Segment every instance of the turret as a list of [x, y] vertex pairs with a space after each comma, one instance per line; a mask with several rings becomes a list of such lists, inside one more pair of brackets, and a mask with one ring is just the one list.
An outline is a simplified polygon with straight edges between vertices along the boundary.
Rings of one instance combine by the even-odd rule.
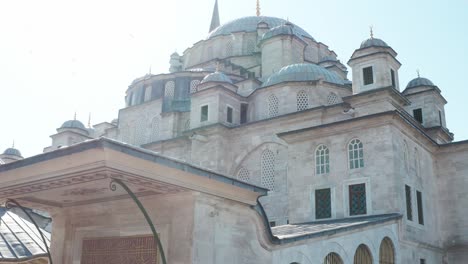
[[170, 60], [170, 68], [169, 70], [171, 73], [181, 71], [182, 69], [182, 64], [180, 55], [176, 52], [175, 52], [171, 55]]
[[11, 148], [7, 148], [1, 155], [0, 153], [0, 165], [10, 163], [18, 160], [22, 160], [23, 158], [20, 151], [14, 147], [14, 142], [13, 145]]

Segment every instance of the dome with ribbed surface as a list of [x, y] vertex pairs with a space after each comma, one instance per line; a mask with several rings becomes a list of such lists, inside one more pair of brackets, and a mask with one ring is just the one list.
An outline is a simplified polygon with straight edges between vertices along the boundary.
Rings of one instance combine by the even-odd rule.
[[60, 128], [74, 128], [79, 129], [86, 130], [85, 126], [80, 121], [76, 120], [69, 120], [65, 122], [64, 122]]
[[327, 82], [344, 85], [344, 80], [338, 76], [335, 72], [330, 71], [318, 65], [314, 64], [309, 64], [303, 63], [301, 64], [294, 64], [286, 66], [281, 69], [277, 72], [270, 76], [266, 82], [262, 85], [263, 87], [272, 85], [284, 82], [301, 81], [316, 81], [322, 79]]
[[[250, 16], [233, 20], [222, 25], [213, 30], [208, 36], [207, 39], [213, 38], [217, 36], [225, 35], [229, 35], [236, 32], [257, 32], [257, 25], [261, 22], [268, 24], [269, 28], [277, 27], [288, 23], [288, 21], [280, 18], [264, 16]], [[313, 37], [301, 28], [293, 24], [296, 30], [300, 36], [306, 37], [314, 40]]]
[[389, 47], [387, 43], [386, 44], [383, 40], [376, 38], [370, 38], [366, 40], [365, 40], [361, 43], [360, 48], [375, 47]]
[[13, 156], [22, 157], [21, 153], [18, 149], [14, 148], [8, 148], [2, 153], [5, 155], [9, 155]]
[[264, 34], [263, 35], [261, 39], [261, 41], [264, 41], [268, 39], [272, 38], [276, 36], [283, 35], [294, 35], [302, 39], [302, 37], [298, 31], [297, 31], [292, 23], [288, 22], [287, 23], [276, 27], [272, 28]]
[[232, 84], [233, 83], [231, 79], [223, 73], [218, 71], [215, 72], [210, 74], [209, 74], [203, 78], [204, 79], [200, 82], [203, 84], [203, 83], [212, 82], [223, 82]]
[[418, 77], [410, 81], [406, 87], [407, 88], [411, 88], [421, 86], [435, 86], [429, 79], [420, 77]]

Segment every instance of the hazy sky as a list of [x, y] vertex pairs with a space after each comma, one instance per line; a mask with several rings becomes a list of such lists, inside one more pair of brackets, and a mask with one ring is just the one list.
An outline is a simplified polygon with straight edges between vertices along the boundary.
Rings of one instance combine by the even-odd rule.
[[[50, 136], [65, 121], [73, 118], [74, 112], [85, 125], [91, 111], [93, 124], [114, 119], [118, 116], [118, 110], [124, 106], [125, 90], [134, 79], [148, 73], [150, 66], [153, 74], [167, 72], [169, 67], [169, 55], [175, 51], [182, 52], [196, 42], [207, 36], [214, 0], [181, 1], [137, 0], [127, 1], [81, 0], [77, 1], [61, 0], [17, 0], [0, 2], [0, 151], [10, 147], [14, 139], [25, 157], [41, 153], [43, 148], [51, 144]], [[464, 107], [468, 94], [466, 70], [468, 61], [468, 0], [437, 1], [431, 0], [419, 1], [397, 0], [388, 1], [368, 0], [330, 0], [324, 1], [302, 0], [262, 0], [261, 5], [262, 15], [287, 18], [307, 31], [317, 40], [324, 43], [337, 53], [340, 60], [346, 63], [361, 41], [369, 37], [369, 25], [373, 25], [375, 37], [383, 39], [398, 52], [398, 60], [403, 64], [399, 71], [401, 88], [405, 87], [408, 81], [416, 76], [416, 69], [420, 69], [421, 76], [430, 78], [441, 90], [448, 103], [446, 108], [448, 128], [455, 134], [455, 140], [468, 140], [468, 112]], [[221, 23], [244, 16], [255, 15], [255, 0], [219, 0]]]

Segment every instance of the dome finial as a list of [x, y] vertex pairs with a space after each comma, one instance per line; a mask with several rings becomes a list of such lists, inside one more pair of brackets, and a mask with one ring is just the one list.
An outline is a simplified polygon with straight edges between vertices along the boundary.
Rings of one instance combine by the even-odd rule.
[[74, 120], [76, 120], [77, 116], [76, 112], [75, 110], [74, 116]]
[[15, 140], [13, 140], [12, 144], [12, 148], [15, 148]]
[[373, 31], [373, 27], [374, 26], [370, 25], [370, 36], [372, 40], [374, 37]]
[[261, 10], [260, 5], [260, 1], [258, 0], [257, 0], [256, 4], [257, 2], [256, 9], [256, 15], [259, 16], [261, 15], [260, 10]]
[[91, 128], [91, 112], [89, 113], [88, 124], [88, 128]]
[[416, 70], [418, 78], [420, 78], [420, 73], [419, 69]]

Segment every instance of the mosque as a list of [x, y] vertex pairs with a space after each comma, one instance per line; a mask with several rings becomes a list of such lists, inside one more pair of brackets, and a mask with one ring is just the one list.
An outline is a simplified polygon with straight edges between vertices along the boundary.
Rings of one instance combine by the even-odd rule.
[[[126, 91], [125, 105], [115, 120], [87, 126], [75, 119], [64, 122], [51, 137], [52, 143], [42, 154], [24, 159], [16, 148], [8, 148], [0, 157], [0, 202], [12, 197], [28, 208], [47, 212], [52, 219], [50, 250], [55, 263], [71, 264], [112, 263], [163, 263], [163, 252], [168, 263], [233, 264], [265, 263], [280, 264], [345, 264], [468, 263], [468, 141], [453, 142], [453, 135], [447, 127], [444, 107], [446, 103], [440, 88], [428, 79], [419, 76], [400, 87], [398, 53], [383, 40], [371, 36], [358, 45], [345, 66], [338, 58], [336, 53], [299, 26], [283, 19], [261, 15], [259, 5], [256, 16], [242, 17], [221, 25], [216, 0], [208, 35], [183, 52], [170, 55], [170, 73], [148, 74], [133, 81]], [[44, 263], [44, 245], [25, 231], [19, 235], [0, 227], [0, 262]], [[165, 252], [155, 248], [149, 228], [138, 208], [122, 189], [110, 190], [109, 183], [113, 178], [125, 182], [141, 201], [155, 225]], [[35, 242], [37, 250], [28, 250], [24, 239]]]

